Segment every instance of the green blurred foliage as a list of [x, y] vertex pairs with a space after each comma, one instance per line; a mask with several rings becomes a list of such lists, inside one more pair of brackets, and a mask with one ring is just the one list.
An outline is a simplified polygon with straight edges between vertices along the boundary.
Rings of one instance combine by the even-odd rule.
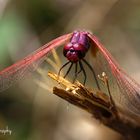
[[8, 52], [9, 47], [10, 47], [16, 51], [16, 47], [17, 47], [16, 45], [19, 40], [20, 39], [22, 38], [22, 34], [23, 34], [25, 27], [24, 29], [24, 24], [23, 22], [16, 12], [12, 10], [9, 10], [4, 16], [4, 17], [0, 19], [0, 55], [1, 57], [0, 62], [1, 66], [0, 67], [4, 67], [4, 63], [5, 65], [8, 61], [7, 60], [8, 58], [11, 59], [7, 56], [9, 55]]

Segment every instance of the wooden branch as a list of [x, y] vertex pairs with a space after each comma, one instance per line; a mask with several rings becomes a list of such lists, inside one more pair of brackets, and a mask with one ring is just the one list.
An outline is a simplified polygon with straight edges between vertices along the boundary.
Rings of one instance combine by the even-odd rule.
[[126, 114], [117, 107], [113, 105], [112, 107], [112, 102], [110, 101], [110, 97], [109, 97], [104, 93], [101, 91], [93, 89], [88, 89], [81, 84], [77, 80], [75, 84], [73, 84], [65, 79], [59, 76], [59, 79], [58, 76], [56, 74], [49, 72], [48, 75], [50, 77], [59, 83], [61, 87], [54, 87], [53, 89], [53, 93], [67, 101], [89, 112], [90, 113], [97, 119], [105, 125], [118, 132], [127, 138], [127, 139], [138, 140], [140, 139], [140, 124], [135, 121], [132, 117], [129, 118]]

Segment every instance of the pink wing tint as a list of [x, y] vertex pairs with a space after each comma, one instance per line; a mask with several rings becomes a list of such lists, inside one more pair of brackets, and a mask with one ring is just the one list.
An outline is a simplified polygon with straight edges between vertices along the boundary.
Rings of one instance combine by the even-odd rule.
[[[98, 70], [96, 70], [96, 73], [101, 74], [101, 72], [106, 72], [109, 78], [109, 84], [111, 92], [111, 94], [116, 105], [123, 109], [125, 108], [127, 111], [128, 112], [133, 115], [140, 116], [140, 85], [130, 77], [121, 69], [120, 69], [118, 65], [111, 55], [103, 46], [98, 40], [95, 36], [88, 33], [89, 38], [93, 41], [93, 46], [92, 46], [94, 50], [93, 51], [95, 59], [94, 67], [98, 67]], [[98, 66], [96, 65], [97, 63], [98, 65]]]
[[0, 72], [0, 92], [8, 88], [15, 82], [21, 79], [26, 75], [29, 73], [33, 72], [41, 63], [49, 52], [53, 49], [61, 45], [71, 37], [71, 33], [70, 33], [57, 38], [46, 44], [42, 47], [37, 50], [33, 53], [22, 60], [5, 69]]

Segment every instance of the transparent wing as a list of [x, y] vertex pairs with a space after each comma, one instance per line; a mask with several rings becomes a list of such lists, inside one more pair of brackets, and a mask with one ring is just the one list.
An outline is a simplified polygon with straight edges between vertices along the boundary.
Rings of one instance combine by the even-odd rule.
[[1, 92], [6, 89], [10, 87], [13, 83], [21, 79], [26, 75], [29, 73], [33, 72], [43, 61], [47, 54], [53, 49], [61, 45], [71, 37], [71, 33], [70, 33], [57, 38], [46, 44], [34, 52], [30, 55], [26, 57], [20, 61], [1, 71], [0, 74], [0, 92]]
[[96, 58], [93, 60], [92, 59], [92, 64], [95, 68], [97, 74], [102, 74], [100, 73], [105, 72], [107, 75], [109, 79], [109, 85], [112, 97], [115, 102], [115, 104], [124, 110], [124, 107], [126, 111], [133, 115], [140, 116], [140, 86], [121, 69], [120, 69], [118, 65], [111, 55], [103, 46], [98, 40], [96, 37], [90, 34], [88, 34], [89, 37], [92, 41], [92, 45], [93, 45], [91, 49], [92, 49], [92, 58]]

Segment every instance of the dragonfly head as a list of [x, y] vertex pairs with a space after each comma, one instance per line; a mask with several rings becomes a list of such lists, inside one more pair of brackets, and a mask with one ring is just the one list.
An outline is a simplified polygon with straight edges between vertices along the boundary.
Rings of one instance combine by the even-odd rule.
[[82, 45], [77, 43], [73, 44], [72, 43], [68, 43], [67, 46], [66, 44], [63, 50], [63, 53], [64, 55], [69, 61], [77, 63], [75, 62], [77, 62], [84, 57], [87, 51], [85, 47]]

